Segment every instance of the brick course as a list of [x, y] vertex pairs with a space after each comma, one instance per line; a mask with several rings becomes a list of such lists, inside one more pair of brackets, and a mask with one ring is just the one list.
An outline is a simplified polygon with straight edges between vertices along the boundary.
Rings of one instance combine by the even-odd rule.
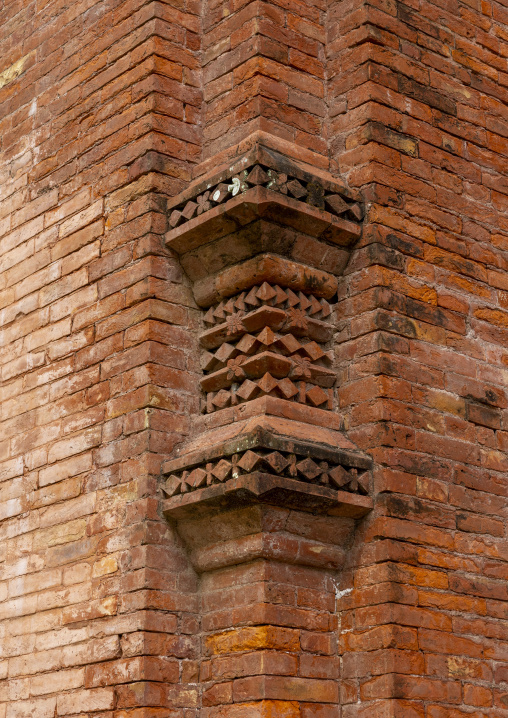
[[[229, 0], [82, 0], [72, 3], [3, 0], [0, 9], [0, 718], [194, 718], [399, 718], [499, 718], [508, 715], [507, 589], [508, 269], [508, 13], [501, 2], [354, 0], [261, 1]], [[334, 409], [342, 431], [374, 460], [374, 509], [360, 520], [286, 512], [283, 530], [273, 516], [258, 529], [272, 547], [221, 566], [226, 549], [240, 556], [243, 537], [233, 532], [214, 552], [203, 546], [192, 553], [181, 529], [162, 515], [161, 468], [195, 427], [200, 404], [199, 309], [178, 255], [166, 246], [167, 202], [199, 177], [236, 159], [260, 141], [323, 176], [327, 171], [365, 199], [366, 219], [339, 282], [333, 364], [338, 378]], [[345, 256], [330, 252], [320, 259], [322, 270], [341, 274]], [[299, 258], [306, 263], [317, 247], [306, 239]], [[310, 563], [317, 552], [328, 565]]]

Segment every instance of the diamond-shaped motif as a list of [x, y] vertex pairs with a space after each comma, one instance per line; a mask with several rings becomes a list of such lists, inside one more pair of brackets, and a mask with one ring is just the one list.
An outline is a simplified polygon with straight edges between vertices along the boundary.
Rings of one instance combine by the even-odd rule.
[[229, 343], [225, 342], [215, 353], [214, 355], [220, 362], [224, 364], [231, 358], [232, 358], [237, 351], [236, 347]]
[[314, 384], [311, 388], [306, 391], [306, 396], [310, 403], [316, 407], [320, 406], [328, 400], [328, 395], [319, 387]]
[[266, 184], [270, 179], [269, 175], [266, 172], [260, 165], [256, 165], [249, 174], [247, 178], [247, 182], [254, 185], [259, 185]]
[[199, 488], [205, 484], [206, 485], [207, 473], [204, 469], [200, 468], [196, 468], [191, 472], [187, 478], [187, 483], [195, 489]]
[[256, 294], [257, 298], [263, 302], [267, 302], [272, 299], [277, 295], [276, 291], [265, 281], [259, 288]]
[[185, 217], [185, 219], [190, 220], [194, 215], [195, 214], [198, 207], [197, 203], [192, 201], [189, 201], [185, 206], [182, 212], [183, 217]]
[[171, 228], [172, 228], [176, 227], [179, 223], [182, 217], [182, 212], [179, 211], [175, 209], [171, 214], [169, 220], [169, 224]]
[[278, 338], [277, 344], [283, 351], [283, 353], [292, 354], [298, 351], [302, 346], [296, 337], [292, 334], [286, 334]]
[[265, 460], [269, 465], [276, 473], [281, 473], [288, 465], [290, 461], [279, 452], [277, 450], [265, 457]]
[[231, 471], [232, 467], [232, 462], [222, 459], [216, 466], [212, 468], [211, 472], [221, 483], [225, 480]]
[[243, 292], [235, 299], [234, 304], [235, 308], [240, 311], [243, 312], [246, 310], [245, 299], [246, 294], [247, 293]]
[[164, 486], [164, 492], [169, 498], [175, 495], [180, 492], [181, 481], [179, 477], [175, 475], [170, 475], [167, 479]]
[[292, 195], [298, 199], [304, 198], [307, 194], [307, 190], [297, 179], [293, 179], [287, 183], [287, 187], [291, 195]]
[[299, 303], [299, 297], [290, 289], [288, 289], [287, 292], [288, 302], [290, 307], [297, 306]]
[[212, 400], [213, 405], [220, 409], [224, 408], [230, 404], [231, 398], [230, 392], [226, 391], [227, 390], [221, 389], [215, 396]]
[[250, 334], [246, 334], [236, 343], [236, 349], [240, 352], [244, 354], [251, 354], [254, 349], [259, 344], [257, 338]]
[[333, 211], [335, 213], [339, 215], [342, 214], [349, 209], [349, 206], [340, 195], [335, 194], [326, 196], [325, 201], [326, 205], [330, 207]]
[[217, 359], [212, 353], [208, 352], [204, 352], [201, 356], [201, 367], [203, 371], [213, 371], [217, 363]]
[[350, 476], [348, 471], [342, 466], [338, 465], [328, 472], [328, 475], [331, 482], [334, 485], [339, 489], [345, 486], [350, 480]]
[[259, 342], [264, 346], [270, 346], [277, 340], [277, 336], [270, 327], [265, 327], [256, 337]]
[[312, 459], [308, 458], [296, 464], [297, 471], [302, 474], [305, 478], [309, 480], [313, 480], [317, 477], [322, 473], [322, 470]]
[[287, 301], [287, 294], [280, 286], [276, 285], [275, 285], [274, 289], [276, 293], [275, 301], [275, 305], [281, 305]]
[[322, 307], [319, 301], [314, 296], [310, 296], [310, 306], [308, 310], [309, 314], [312, 315], [319, 313], [322, 309]]
[[235, 313], [235, 303], [233, 299], [229, 299], [224, 305], [224, 310], [227, 314], [231, 314]]
[[304, 310], [311, 306], [311, 303], [304, 293], [300, 291], [298, 295], [299, 297], [300, 308]]
[[252, 451], [248, 449], [241, 457], [238, 461], [238, 465], [246, 472], [250, 472], [262, 463], [263, 457]]
[[322, 318], [324, 318], [330, 315], [331, 313], [331, 307], [329, 303], [324, 299], [322, 299], [320, 303], [322, 308]]
[[361, 221], [363, 217], [363, 210], [361, 206], [357, 203], [356, 203], [349, 207], [349, 211], [353, 214], [358, 221]]
[[223, 302], [220, 302], [215, 309], [213, 314], [215, 318], [219, 320], [223, 320], [225, 319], [224, 304]]
[[214, 312], [213, 308], [211, 308], [204, 314], [203, 319], [206, 324], [211, 325], [215, 324]]
[[365, 473], [359, 473], [357, 477], [357, 481], [359, 486], [359, 488], [361, 488], [363, 493], [368, 494], [369, 490], [369, 477], [368, 473], [364, 472]]
[[260, 305], [260, 301], [257, 297], [257, 293], [258, 287], [254, 286], [246, 296], [245, 298], [245, 302], [247, 305], [254, 306], [258, 306]]
[[237, 396], [240, 396], [243, 400], [248, 401], [254, 397], [258, 391], [258, 385], [250, 380], [245, 380], [242, 384], [236, 391]]
[[316, 361], [326, 356], [325, 352], [321, 348], [316, 342], [312, 341], [303, 345], [302, 349], [312, 361]]
[[274, 389], [276, 388], [278, 383], [276, 379], [267, 372], [257, 383], [259, 388], [266, 394], [270, 393]]
[[286, 377], [285, 379], [279, 380], [278, 385], [279, 389], [282, 394], [286, 399], [290, 399], [298, 394], [298, 390], [294, 384], [290, 379]]

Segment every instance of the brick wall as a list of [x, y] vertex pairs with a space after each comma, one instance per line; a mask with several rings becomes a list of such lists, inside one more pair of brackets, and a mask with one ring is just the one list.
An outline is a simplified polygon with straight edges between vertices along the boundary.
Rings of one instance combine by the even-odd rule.
[[164, 197], [183, 189], [200, 154], [198, 126], [200, 115], [198, 5], [189, 1], [182, 8], [158, 3], [85, 0], [71, 3], [7, 2], [0, 4], [0, 318], [0, 481], [0, 716], [10, 718], [78, 715], [123, 716], [128, 708], [153, 704], [151, 680], [157, 681], [175, 706], [192, 707], [196, 701], [192, 683], [195, 651], [195, 579], [169, 526], [158, 516], [154, 478], [164, 457], [188, 430], [189, 416], [197, 404], [194, 357], [190, 330], [195, 322], [192, 298], [177, 262], [163, 249], [162, 234], [166, 228]]
[[332, 9], [337, 60], [333, 66], [332, 93], [338, 108], [332, 119], [333, 163], [353, 187], [361, 187], [368, 202], [368, 225], [347, 270], [347, 285], [337, 313], [344, 329], [337, 350], [342, 385], [339, 390], [341, 407], [348, 415], [349, 436], [369, 450], [376, 460], [377, 506], [358, 537], [353, 570], [340, 603], [346, 717], [369, 715], [415, 717], [505, 716], [508, 709], [506, 678], [507, 554], [507, 342], [508, 142], [507, 12], [498, 2], [339, 3]]
[[214, 157], [257, 131], [263, 131], [294, 145], [294, 150], [300, 158], [313, 157], [312, 164], [327, 167], [328, 144], [325, 131], [326, 105], [326, 3], [318, 0], [283, 3], [205, 0], [203, 10], [203, 55], [204, 120], [203, 135], [206, 157]]
[[[235, 692], [201, 696], [211, 661], [232, 644], [199, 642], [222, 583], [214, 574], [200, 583], [178, 534], [160, 515], [157, 489], [160, 466], [187, 433], [198, 410], [197, 309], [177, 258], [164, 247], [166, 200], [186, 187], [194, 174], [209, 170], [252, 142], [253, 133], [321, 171], [327, 168], [364, 194], [369, 214], [339, 290], [336, 357], [340, 406], [348, 436], [375, 458], [376, 509], [358, 526], [348, 565], [338, 576], [338, 631], [309, 631], [298, 636], [281, 611], [271, 621], [287, 658], [264, 671], [336, 680], [340, 656], [340, 701], [315, 693], [302, 709], [289, 699], [275, 714], [306, 718], [462, 718], [499, 718], [508, 714], [507, 574], [508, 316], [508, 228], [507, 9], [499, 2], [356, 0], [306, 2], [154, 1], [3, 2], [0, 11], [0, 717], [188, 718], [232, 700]], [[270, 587], [273, 603], [330, 608], [330, 583], [311, 596], [305, 569], [294, 568], [287, 586], [272, 560], [245, 580]], [[244, 644], [242, 670], [256, 672], [253, 652], [274, 648], [261, 629]], [[263, 700], [257, 716], [275, 715], [269, 700]]]

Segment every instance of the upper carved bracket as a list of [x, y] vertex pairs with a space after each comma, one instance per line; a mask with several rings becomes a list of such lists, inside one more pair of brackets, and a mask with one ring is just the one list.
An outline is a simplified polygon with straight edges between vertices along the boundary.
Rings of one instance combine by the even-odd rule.
[[183, 193], [168, 202], [168, 230], [165, 243], [180, 256], [183, 268], [193, 283], [196, 300], [200, 306], [209, 306], [222, 298], [202, 286], [204, 280], [234, 265], [263, 253], [268, 252], [335, 275], [341, 275], [349, 255], [349, 247], [360, 237], [363, 207], [359, 196], [327, 176], [314, 174], [275, 151], [257, 145], [248, 155], [214, 175], [194, 183]]
[[[355, 223], [363, 219], [363, 206], [357, 201], [340, 185], [331, 186], [314, 177], [307, 176], [295, 166], [287, 167], [287, 161], [277, 163], [273, 153], [262, 162], [254, 164], [253, 158], [249, 167], [241, 169], [235, 166], [206, 182], [204, 187], [202, 183], [194, 187], [190, 197], [179, 197], [177, 203], [172, 207], [169, 219], [170, 230], [176, 228], [238, 196], [242, 196], [251, 189], [258, 187], [278, 193], [321, 210], [325, 210], [336, 218], [342, 217]], [[275, 169], [271, 164], [279, 166]]]

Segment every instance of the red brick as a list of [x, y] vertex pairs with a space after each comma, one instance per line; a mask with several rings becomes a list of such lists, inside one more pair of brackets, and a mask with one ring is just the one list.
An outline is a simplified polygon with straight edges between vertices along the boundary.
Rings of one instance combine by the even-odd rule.
[[[499, 4], [435, 5], [426, 0], [408, 7], [381, 0], [373, 6], [329, 2], [211, 2], [203, 9], [193, 0], [155, 8], [138, 0], [102, 9], [76, 4], [70, 10], [56, 0], [34, 15], [31, 3], [4, 3], [0, 12], [0, 44], [6, 63], [0, 70], [0, 517], [0, 615], [2, 643], [0, 718], [94, 714], [103, 718], [181, 718], [201, 710], [204, 718], [430, 718], [496, 718], [505, 712], [507, 591], [506, 492], [508, 325], [506, 157], [508, 152], [506, 42], [508, 15]], [[304, 171], [322, 178], [327, 173], [361, 192], [368, 212], [355, 246], [340, 246], [281, 227], [274, 235], [278, 253], [339, 278], [329, 365], [337, 377], [333, 413], [270, 396], [202, 416], [198, 340], [202, 312], [192, 297], [192, 270], [204, 275], [207, 262], [237, 263], [239, 248], [258, 239], [245, 229], [183, 262], [164, 245], [168, 202], [194, 179], [229, 167], [256, 143], [301, 164]], [[209, 429], [233, 437], [240, 421], [255, 427], [266, 416], [273, 430], [289, 434], [302, 421], [301, 438], [319, 443], [326, 431], [373, 457], [374, 508], [360, 520], [283, 508], [237, 507], [177, 526], [160, 512], [162, 461], [174, 458], [188, 437]]]

